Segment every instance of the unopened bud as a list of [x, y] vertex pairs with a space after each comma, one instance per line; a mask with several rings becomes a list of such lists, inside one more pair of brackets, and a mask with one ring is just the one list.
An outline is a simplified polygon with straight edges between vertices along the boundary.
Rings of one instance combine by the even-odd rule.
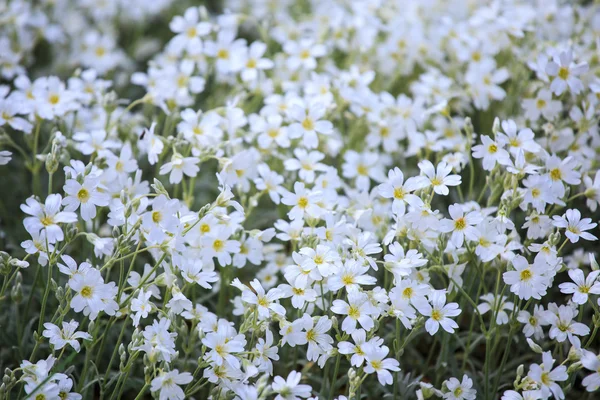
[[527, 338], [527, 342], [530, 348], [536, 353], [541, 354], [543, 353], [542, 348], [529, 338]]
[[492, 131], [495, 137], [500, 131], [500, 121], [498, 117], [496, 117], [493, 122], [492, 129]]
[[11, 289], [11, 298], [15, 303], [19, 303], [21, 302], [23, 298], [22, 286], [20, 283], [16, 285]]

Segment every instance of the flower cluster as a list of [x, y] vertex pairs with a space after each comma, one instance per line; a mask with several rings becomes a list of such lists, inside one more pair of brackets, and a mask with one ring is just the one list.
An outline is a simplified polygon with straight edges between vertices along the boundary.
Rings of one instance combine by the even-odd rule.
[[600, 325], [600, 268], [595, 258], [600, 202], [600, 39], [600, 7], [549, 0], [540, 8], [521, 1], [468, 2], [355, 0], [225, 1], [221, 6], [180, 8], [185, 2], [127, 0], [30, 2], [14, 0], [0, 6], [0, 147], [0, 224], [0, 327], [0, 366], [6, 367], [0, 397], [23, 396], [36, 399], [126, 398], [259, 400], [398, 398], [465, 400], [579, 398], [600, 388], [600, 360], [596, 335]]

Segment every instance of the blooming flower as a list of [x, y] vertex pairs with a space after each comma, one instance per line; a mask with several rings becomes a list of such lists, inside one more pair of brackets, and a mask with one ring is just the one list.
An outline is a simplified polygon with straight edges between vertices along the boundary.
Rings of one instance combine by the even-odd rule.
[[151, 382], [151, 391], [155, 392], [159, 391], [159, 400], [183, 400], [185, 396], [184, 392], [179, 385], [184, 385], [190, 383], [193, 379], [192, 375], [187, 372], [179, 373], [178, 369], [167, 372], [162, 372], [155, 378]]
[[43, 205], [38, 202], [35, 198], [31, 197], [26, 200], [26, 204], [21, 205], [21, 210], [31, 216], [25, 218], [24, 223], [25, 228], [30, 232], [36, 232], [45, 231], [48, 242], [53, 244], [64, 240], [64, 234], [62, 229], [58, 224], [65, 223], [72, 223], [77, 221], [77, 217], [75, 213], [67, 211], [60, 211], [62, 198], [59, 194], [51, 194], [46, 199]]
[[459, 175], [450, 174], [453, 169], [444, 162], [438, 163], [437, 170], [429, 160], [424, 160], [419, 163], [419, 168], [424, 175], [420, 180], [423, 186], [427, 187], [432, 186], [435, 193], [442, 195], [448, 195], [449, 191], [448, 186], [457, 186], [461, 184], [461, 179]]
[[311, 394], [311, 386], [299, 383], [302, 377], [300, 372], [295, 371], [291, 371], [286, 380], [280, 376], [275, 377], [272, 385], [272, 389], [277, 395], [274, 400], [298, 400], [302, 398], [308, 398]]
[[550, 88], [555, 95], [559, 96], [568, 88], [575, 94], [580, 93], [584, 88], [581, 81], [577, 76], [585, 73], [588, 69], [587, 63], [574, 64], [573, 59], [573, 51], [570, 49], [554, 56], [552, 61], [548, 62], [545, 72], [550, 76], [553, 77]]
[[580, 238], [592, 241], [597, 240], [597, 237], [586, 231], [595, 228], [598, 224], [592, 222], [591, 218], [581, 218], [581, 214], [579, 210], [575, 209], [570, 209], [562, 216], [553, 216], [553, 225], [559, 228], [565, 228], [565, 236], [573, 243], [578, 242]]
[[561, 283], [559, 287], [562, 293], [569, 294], [573, 294], [572, 301], [578, 304], [585, 304], [588, 300], [589, 294], [593, 294], [597, 295], [600, 294], [600, 282], [597, 282], [598, 275], [600, 274], [600, 270], [590, 272], [586, 279], [582, 270], [580, 269], [570, 269], [568, 272], [569, 276], [573, 281], [574, 283], [569, 282]]
[[76, 330], [79, 325], [77, 321], [73, 320], [69, 322], [62, 321], [62, 329], [51, 323], [44, 323], [45, 329], [42, 334], [43, 336], [48, 338], [55, 350], [60, 350], [68, 344], [78, 353], [80, 349], [80, 345], [77, 339], [90, 340], [93, 338], [89, 333]]
[[400, 371], [399, 362], [392, 358], [385, 358], [389, 352], [389, 348], [386, 346], [377, 346], [371, 343], [369, 343], [364, 345], [365, 351], [365, 357], [367, 362], [363, 370], [368, 374], [376, 372], [379, 383], [383, 385], [389, 385], [394, 381], [390, 371], [395, 372]]
[[452, 333], [458, 328], [458, 324], [453, 320], [448, 317], [453, 317], [458, 316], [461, 312], [457, 303], [450, 303], [446, 304], [446, 294], [442, 291], [435, 291], [429, 296], [431, 303], [423, 303], [415, 304], [419, 312], [428, 318], [425, 324], [425, 327], [428, 333], [433, 336], [439, 329], [440, 325], [447, 332]]

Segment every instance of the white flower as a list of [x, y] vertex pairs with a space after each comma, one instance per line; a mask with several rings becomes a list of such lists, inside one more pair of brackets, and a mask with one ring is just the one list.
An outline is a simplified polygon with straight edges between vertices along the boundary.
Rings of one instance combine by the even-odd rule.
[[529, 370], [528, 377], [538, 384], [541, 390], [543, 398], [547, 398], [552, 394], [557, 399], [564, 399], [564, 394], [560, 386], [557, 382], [562, 382], [568, 380], [567, 367], [563, 365], [558, 366], [553, 369], [554, 361], [550, 352], [544, 352], [542, 356], [543, 360], [542, 364], [532, 364]]
[[294, 139], [302, 137], [304, 146], [309, 149], [315, 148], [319, 145], [318, 133], [328, 135], [333, 132], [333, 124], [329, 121], [322, 119], [325, 115], [326, 110], [324, 104], [317, 102], [311, 102], [305, 107], [294, 103], [289, 112], [290, 118], [295, 122], [290, 125], [288, 129], [289, 137]]
[[304, 149], [299, 148], [294, 150], [294, 154], [296, 158], [290, 158], [285, 160], [284, 164], [286, 171], [299, 171], [299, 175], [300, 179], [308, 183], [313, 183], [315, 178], [315, 171], [326, 171], [326, 166], [320, 162], [324, 158], [324, 154], [317, 151], [308, 152]]
[[258, 350], [259, 356], [254, 360], [260, 370], [267, 371], [271, 376], [273, 373], [273, 365], [271, 360], [277, 361], [279, 360], [278, 349], [277, 345], [274, 346], [273, 335], [270, 329], [267, 329], [265, 333], [265, 338], [259, 338], [256, 347], [257, 352]]
[[446, 294], [442, 291], [435, 291], [429, 295], [431, 303], [420, 303], [415, 305], [420, 313], [428, 318], [425, 324], [425, 327], [428, 333], [433, 336], [438, 331], [440, 324], [444, 330], [450, 333], [454, 333], [454, 329], [458, 328], [458, 324], [453, 320], [448, 317], [453, 317], [458, 316], [461, 312], [457, 303], [450, 303], [446, 304]]
[[347, 296], [348, 302], [341, 300], [334, 300], [331, 309], [335, 314], [348, 315], [343, 321], [341, 327], [343, 331], [349, 334], [353, 333], [356, 329], [357, 321], [365, 331], [370, 331], [374, 325], [373, 319], [371, 315], [375, 311], [366, 294], [358, 291], [350, 291]]
[[241, 73], [241, 77], [244, 82], [255, 81], [259, 75], [259, 71], [272, 69], [274, 65], [273, 61], [263, 56], [267, 49], [267, 45], [264, 43], [259, 41], [255, 41], [248, 47], [244, 65]]
[[191, 382], [193, 378], [189, 372], [179, 373], [178, 369], [167, 372], [162, 372], [155, 378], [151, 381], [151, 391], [155, 392], [159, 391], [159, 400], [183, 400], [185, 397], [184, 391], [178, 386], [187, 384]]
[[77, 339], [90, 340], [93, 338], [89, 333], [76, 330], [79, 325], [77, 321], [73, 320], [69, 322], [62, 321], [62, 329], [51, 323], [44, 323], [44, 328], [46, 328], [42, 333], [44, 337], [48, 338], [50, 342], [53, 346], [54, 350], [60, 350], [68, 344], [78, 353], [80, 349], [80, 345]]
[[532, 297], [535, 299], [541, 299], [541, 296], [545, 295], [549, 284], [549, 280], [545, 274], [548, 272], [547, 264], [537, 261], [530, 265], [525, 257], [518, 255], [512, 260], [512, 264], [515, 269], [514, 271], [508, 271], [503, 274], [503, 278], [505, 283], [511, 286], [511, 292], [517, 294], [520, 299], [528, 300]]
[[510, 165], [510, 157], [508, 152], [504, 149], [502, 144], [494, 141], [488, 136], [482, 134], [481, 138], [482, 144], [480, 145], [473, 146], [473, 157], [477, 159], [483, 159], [482, 162], [483, 168], [488, 171], [491, 171], [497, 163], [504, 165]]
[[600, 270], [593, 271], [588, 274], [587, 279], [584, 275], [583, 271], [580, 269], [569, 269], [568, 272], [569, 276], [573, 281], [574, 283], [569, 282], [561, 283], [559, 287], [562, 293], [569, 294], [573, 294], [572, 300], [573, 302], [581, 305], [587, 303], [589, 294], [600, 295], [600, 282], [597, 282], [598, 275], [600, 274]]
[[506, 120], [501, 123], [503, 131], [498, 133], [498, 142], [503, 146], [507, 145], [510, 152], [515, 156], [524, 151], [532, 153], [538, 153], [541, 147], [535, 140], [535, 134], [531, 129], [527, 128], [518, 130], [516, 123], [512, 120]]
[[405, 254], [403, 247], [398, 242], [394, 242], [389, 247], [390, 254], [386, 254], [384, 257], [385, 264], [385, 268], [391, 271], [398, 283], [402, 278], [410, 275], [414, 269], [423, 266], [427, 263], [427, 259], [423, 259], [423, 255], [414, 249], [411, 249]]
[[365, 357], [367, 361], [364, 370], [368, 375], [376, 371], [378, 380], [381, 385], [388, 385], [393, 383], [393, 377], [390, 371], [396, 372], [400, 370], [398, 361], [392, 358], [385, 358], [389, 352], [389, 348], [385, 346], [380, 347], [372, 343], [368, 343], [364, 345]]
[[170, 183], [175, 184], [180, 183], [183, 177], [183, 174], [191, 178], [196, 177], [200, 169], [197, 165], [200, 161], [197, 157], [184, 157], [178, 153], [172, 155], [171, 161], [162, 165], [159, 172], [162, 175], [166, 174], [170, 172], [169, 181]]
[[150, 291], [145, 291], [142, 288], [138, 294], [137, 298], [132, 299], [130, 307], [132, 312], [130, 315], [133, 321], [133, 325], [135, 326], [139, 325], [140, 318], [146, 318], [149, 313], [153, 309], [154, 305], [150, 300], [153, 293]]
[[472, 400], [476, 399], [477, 394], [476, 390], [472, 388], [474, 382], [465, 374], [462, 379], [462, 382], [457, 379], [453, 377], [446, 381], [445, 385], [447, 386], [448, 392], [444, 394], [444, 399], [453, 400]]
[[548, 62], [545, 72], [553, 78], [550, 88], [556, 96], [560, 96], [568, 87], [572, 92], [574, 94], [579, 94], [584, 88], [581, 80], [576, 77], [588, 71], [588, 64], [586, 63], [575, 64], [573, 61], [573, 53], [571, 49], [569, 49], [554, 56], [552, 61]]
[[542, 306], [536, 304], [534, 307], [534, 311], [532, 315], [526, 310], [519, 311], [517, 319], [520, 322], [524, 324], [523, 331], [524, 335], [528, 338], [532, 336], [537, 339], [541, 339], [544, 335], [542, 325], [546, 325], [547, 323], [544, 310]]
[[12, 153], [11, 151], [7, 151], [3, 150], [1, 151], [0, 152], [0, 165], [5, 165], [9, 163], [12, 158]]
[[580, 238], [587, 240], [593, 241], [597, 240], [597, 237], [586, 231], [596, 227], [598, 223], [592, 223], [591, 218], [585, 218], [581, 219], [581, 214], [579, 210], [575, 209], [570, 209], [562, 216], [553, 216], [553, 225], [559, 228], [565, 228], [565, 236], [573, 243], [578, 242]]
[[62, 197], [58, 194], [51, 194], [46, 199], [43, 205], [38, 202], [33, 196], [26, 200], [26, 204], [21, 205], [21, 210], [31, 216], [25, 218], [23, 223], [26, 229], [30, 232], [34, 232], [38, 233], [42, 230], [45, 230], [48, 242], [52, 244], [64, 240], [64, 235], [62, 229], [58, 224], [65, 223], [73, 223], [77, 221], [77, 217], [75, 213], [66, 211], [60, 211], [62, 201]]
[[422, 160], [418, 165], [420, 170], [425, 176], [420, 178], [420, 182], [426, 187], [432, 186], [435, 193], [442, 195], [448, 195], [449, 191], [448, 186], [457, 186], [461, 184], [461, 177], [458, 175], [450, 174], [452, 169], [449, 165], [444, 162], [440, 162], [437, 167], [437, 171], [433, 164], [427, 160]]
[[286, 62], [289, 69], [297, 69], [300, 67], [310, 70], [315, 69], [317, 64], [316, 58], [324, 56], [326, 52], [326, 48], [320, 44], [314, 44], [312, 40], [308, 39], [301, 39], [299, 42], [289, 41], [284, 44], [284, 50], [289, 56]]
[[480, 223], [483, 219], [480, 212], [474, 211], [465, 214], [463, 207], [458, 204], [450, 205], [448, 211], [453, 220], [445, 219], [440, 222], [440, 232], [453, 232], [450, 239], [453, 245], [459, 248], [463, 246], [465, 236], [469, 240], [477, 240], [478, 236], [477, 229], [473, 226]]
[[92, 268], [85, 270], [85, 274], [76, 274], [68, 282], [69, 286], [75, 293], [70, 303], [75, 312], [82, 312], [90, 317], [90, 320], [94, 320], [100, 312], [105, 311], [113, 315], [118, 307], [114, 299], [116, 295], [116, 288], [114, 283], [109, 284], [105, 284], [99, 270]]
[[300, 372], [295, 371], [291, 371], [286, 380], [280, 376], [275, 377], [271, 386], [273, 391], [278, 394], [277, 395], [274, 400], [298, 400], [301, 398], [308, 398], [311, 394], [312, 389], [309, 385], [299, 384], [302, 377]]
[[584, 368], [593, 372], [592, 374], [587, 376], [583, 379], [582, 383], [588, 392], [594, 392], [600, 388], [600, 359], [593, 352], [586, 351], [581, 359], [581, 362]]
[[305, 215], [309, 217], [319, 217], [322, 213], [322, 209], [318, 203], [321, 198], [321, 193], [317, 191], [311, 191], [305, 188], [304, 182], [294, 182], [294, 193], [287, 191], [288, 190], [283, 191], [281, 202], [286, 205], [294, 207], [287, 213], [291, 220], [303, 219]]
[[505, 296], [500, 297], [496, 298], [493, 293], [489, 293], [480, 297], [480, 299], [485, 301], [477, 306], [479, 313], [483, 315], [489, 311], [492, 311], [493, 315], [496, 315], [496, 321], [497, 325], [501, 325], [509, 323], [509, 317], [506, 311], [512, 311], [514, 304], [511, 302], [507, 302], [507, 297]]
[[339, 256], [336, 251], [325, 245], [317, 245], [316, 249], [305, 247], [298, 252], [305, 257], [301, 265], [304, 270], [309, 271], [316, 269], [318, 273], [317, 277], [327, 277], [337, 272], [338, 270], [336, 263], [339, 259]]
[[96, 217], [96, 207], [108, 206], [110, 198], [108, 194], [98, 190], [98, 178], [92, 176], [88, 176], [84, 178], [82, 183], [74, 179], [68, 179], [63, 188], [67, 196], [62, 200], [62, 204], [65, 205], [65, 211], [73, 212], [81, 207], [81, 215], [84, 221], [90, 221]]
[[254, 279], [250, 284], [255, 292], [251, 291], [246, 287], [242, 293], [242, 300], [247, 303], [255, 305], [257, 308], [257, 312], [260, 319], [268, 319], [270, 315], [270, 310], [281, 316], [285, 316], [285, 309], [279, 304], [275, 302], [284, 296], [284, 293], [280, 290], [276, 288], [270, 289], [267, 294], [258, 280]]
[[577, 310], [568, 305], [562, 305], [554, 312], [550, 310], [545, 312], [545, 319], [551, 326], [549, 333], [550, 339], [555, 339], [559, 342], [564, 342], [567, 338], [571, 339], [573, 335], [582, 336], [587, 336], [590, 331], [589, 327], [582, 323], [572, 321], [578, 314]]
[[404, 176], [401, 170], [397, 167], [388, 172], [388, 180], [385, 182], [379, 185], [378, 189], [381, 196], [385, 198], [389, 198], [393, 199], [392, 207], [392, 211], [400, 216], [404, 215], [407, 204], [414, 207], [417, 207], [423, 204], [422, 198], [410, 193], [419, 188], [418, 179], [413, 177], [409, 178], [404, 183]]

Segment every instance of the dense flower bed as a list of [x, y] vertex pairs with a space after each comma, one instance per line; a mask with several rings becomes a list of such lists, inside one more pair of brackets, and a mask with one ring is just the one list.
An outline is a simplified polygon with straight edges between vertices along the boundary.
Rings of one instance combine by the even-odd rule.
[[600, 199], [600, 135], [598, 127], [600, 100], [600, 9], [595, 1], [583, 6], [561, 1], [400, 1], [368, 0], [228, 1], [205, 8], [168, 0], [40, 1], [0, 1], [0, 276], [0, 336], [1, 398], [66, 399], [344, 399], [594, 399], [599, 388], [600, 269], [594, 255]]

